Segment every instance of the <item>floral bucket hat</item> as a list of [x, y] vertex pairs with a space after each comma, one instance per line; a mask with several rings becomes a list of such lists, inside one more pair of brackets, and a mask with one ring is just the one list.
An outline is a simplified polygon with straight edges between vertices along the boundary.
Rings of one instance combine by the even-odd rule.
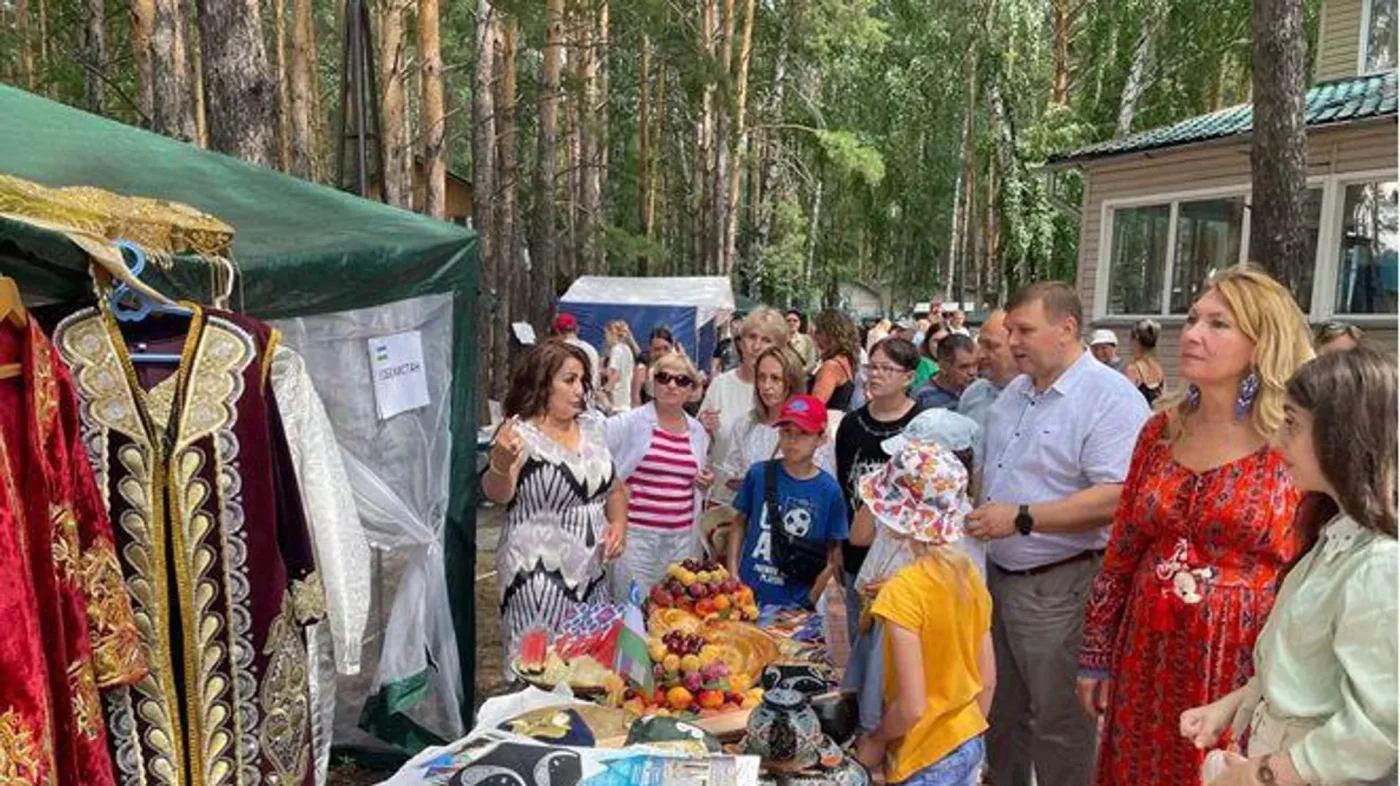
[[864, 476], [858, 485], [860, 497], [879, 523], [902, 535], [927, 544], [940, 545], [955, 542], [963, 537], [965, 516], [972, 510], [967, 494], [968, 474], [964, 465], [950, 450], [935, 442], [909, 441], [879, 470]]

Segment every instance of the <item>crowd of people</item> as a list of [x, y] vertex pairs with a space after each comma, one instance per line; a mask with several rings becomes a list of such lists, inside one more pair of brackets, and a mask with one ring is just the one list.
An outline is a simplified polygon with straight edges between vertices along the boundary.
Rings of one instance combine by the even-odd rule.
[[919, 786], [1085, 786], [1394, 783], [1397, 755], [1397, 370], [1394, 356], [1366, 347], [1356, 327], [1326, 324], [1313, 336], [1291, 293], [1259, 270], [1244, 266], [1215, 275], [1181, 326], [1173, 382], [1156, 353], [1163, 327], [1151, 319], [1132, 325], [1126, 358], [1112, 329], [1088, 331], [1079, 297], [1057, 281], [1027, 285], [972, 330], [960, 308], [935, 304], [928, 318], [860, 327], [838, 309], [806, 315], [760, 307], [727, 324], [705, 371], [661, 328], [642, 353], [625, 322], [609, 323], [602, 352], [580, 341], [575, 318], [559, 314], [555, 332], [517, 363], [483, 484], [487, 497], [509, 509], [496, 553], [507, 664], [526, 625], [557, 626], [570, 606], [650, 587], [671, 562], [710, 552], [753, 589], [760, 604], [813, 607], [823, 595], [845, 599], [851, 654], [841, 686], [858, 697], [860, 728], [855, 757], [889, 782]]

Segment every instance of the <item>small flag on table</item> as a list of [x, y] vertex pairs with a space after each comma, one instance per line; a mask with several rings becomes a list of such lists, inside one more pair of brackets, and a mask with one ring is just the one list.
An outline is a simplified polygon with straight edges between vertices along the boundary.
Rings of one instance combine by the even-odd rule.
[[635, 581], [630, 584], [629, 595], [623, 610], [623, 623], [618, 641], [615, 671], [624, 677], [630, 679], [640, 687], [645, 695], [649, 696], [655, 691], [650, 657], [648, 653], [645, 621], [641, 608], [641, 592]]

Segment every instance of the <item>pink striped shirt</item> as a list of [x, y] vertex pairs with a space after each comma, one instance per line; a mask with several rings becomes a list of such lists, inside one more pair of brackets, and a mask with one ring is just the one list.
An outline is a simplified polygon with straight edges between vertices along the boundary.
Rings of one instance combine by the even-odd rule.
[[629, 524], [667, 530], [689, 528], [694, 521], [695, 480], [699, 470], [691, 449], [688, 434], [674, 435], [658, 427], [653, 430], [650, 447], [628, 480], [629, 495], [628, 512]]

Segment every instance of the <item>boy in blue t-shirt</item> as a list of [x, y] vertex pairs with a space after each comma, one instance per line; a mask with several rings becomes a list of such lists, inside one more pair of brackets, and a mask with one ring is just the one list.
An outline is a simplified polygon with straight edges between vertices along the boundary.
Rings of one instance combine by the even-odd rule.
[[[802, 606], [814, 603], [828, 577], [840, 574], [840, 543], [849, 536], [847, 510], [838, 481], [815, 465], [814, 454], [826, 440], [827, 413], [824, 403], [809, 395], [795, 395], [785, 403], [776, 424], [780, 430], [779, 449], [782, 458], [777, 472], [776, 493], [781, 521], [766, 509], [768, 461], [751, 466], [733, 503], [740, 514], [736, 519], [736, 530], [744, 533], [740, 555], [740, 538], [729, 537], [729, 569], [754, 590], [758, 605]], [[807, 581], [784, 574], [772, 527], [781, 525], [786, 533], [826, 547], [826, 566], [814, 580]]]

